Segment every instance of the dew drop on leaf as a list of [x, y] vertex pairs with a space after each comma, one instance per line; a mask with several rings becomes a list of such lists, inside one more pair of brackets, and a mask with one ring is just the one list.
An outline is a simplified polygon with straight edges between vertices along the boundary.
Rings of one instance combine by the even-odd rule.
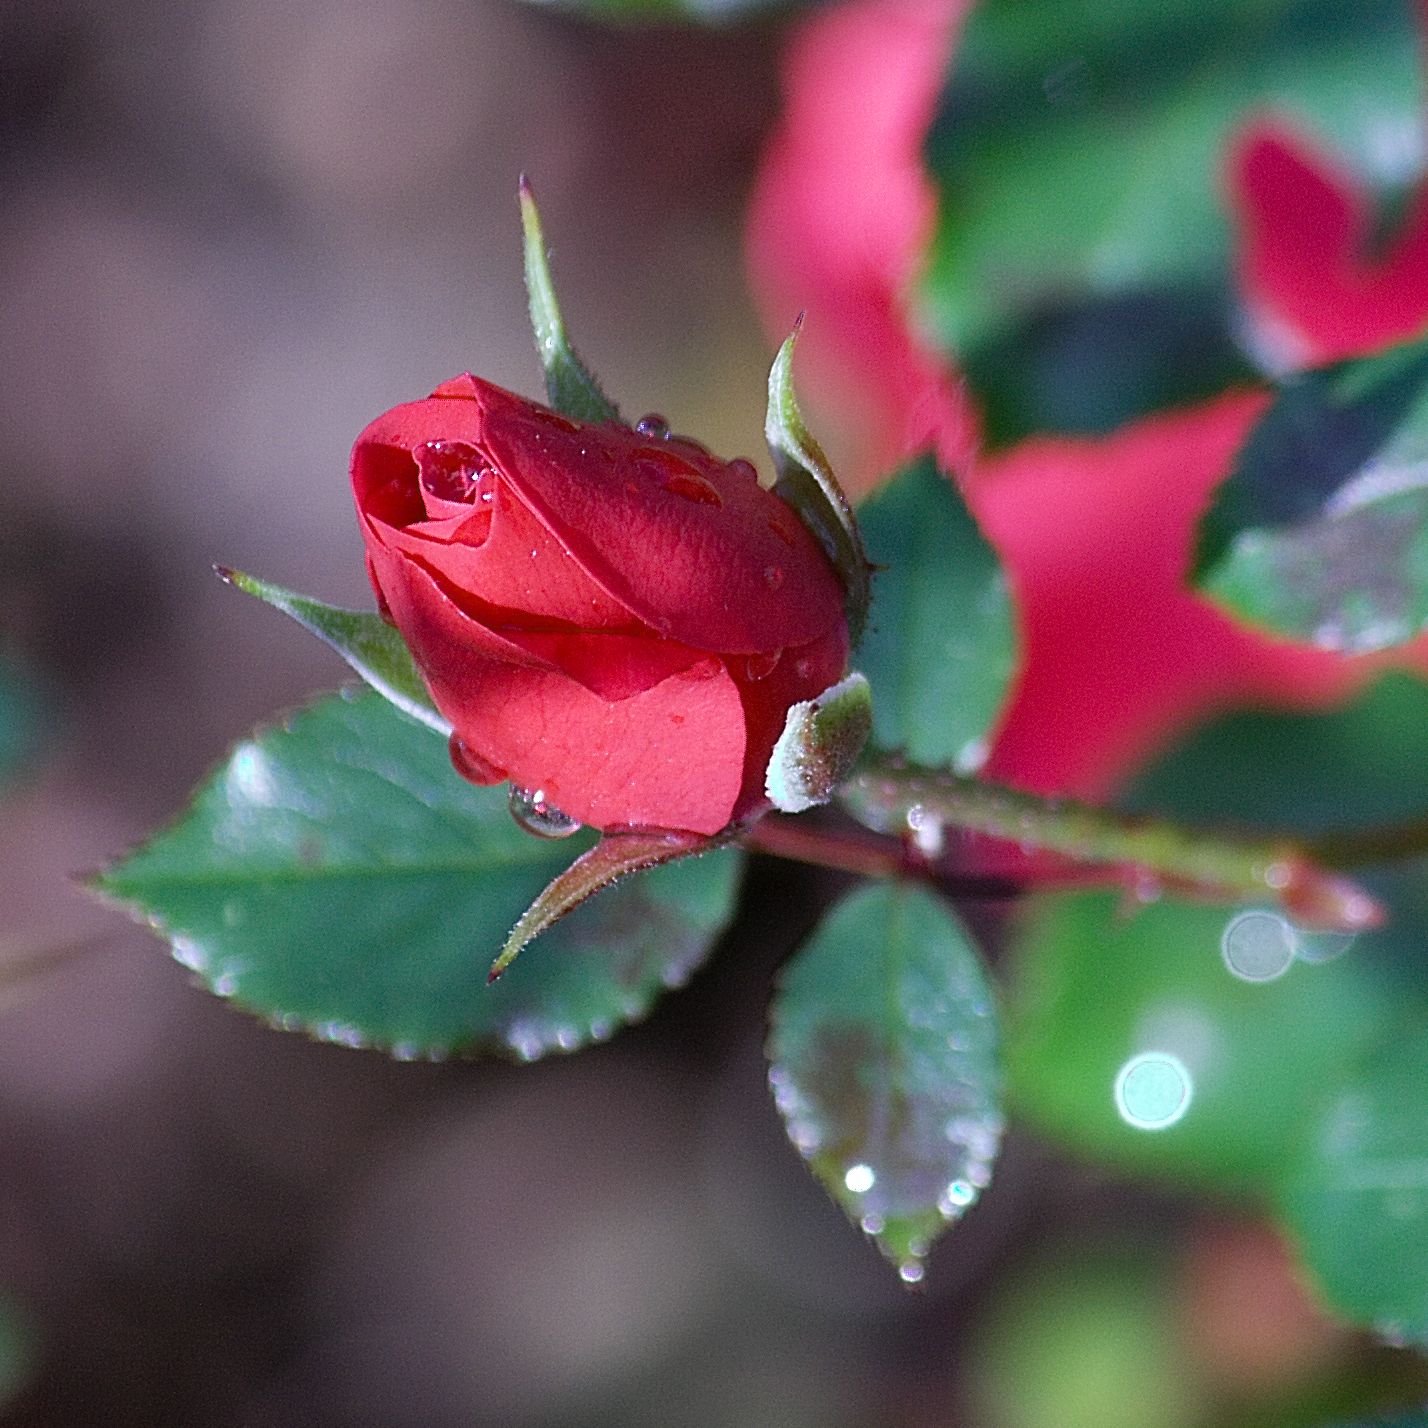
[[549, 802], [546, 798], [543, 790], [531, 790], [512, 787], [509, 799], [509, 806], [512, 817], [521, 828], [537, 837], [548, 839], [559, 839], [568, 837], [579, 831], [582, 825]]

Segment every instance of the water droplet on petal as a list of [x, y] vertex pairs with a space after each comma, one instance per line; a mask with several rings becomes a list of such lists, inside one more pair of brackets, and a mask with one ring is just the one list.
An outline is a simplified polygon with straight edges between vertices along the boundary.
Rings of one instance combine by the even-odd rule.
[[557, 808], [546, 799], [543, 790], [531, 790], [512, 787], [509, 799], [509, 806], [512, 817], [524, 830], [538, 837], [549, 839], [559, 839], [568, 837], [579, 831], [582, 825], [576, 820]]
[[650, 439], [667, 440], [670, 435], [670, 426], [666, 418], [658, 413], [649, 413], [639, 419], [636, 425], [636, 431], [641, 435]]
[[772, 674], [780, 661], [782, 650], [764, 654], [755, 654], [748, 656], [744, 662], [744, 671], [746, 679], [750, 682], [758, 682]]
[[728, 469], [733, 473], [744, 479], [751, 480], [757, 482], [758, 474], [756, 469], [752, 462], [744, 458], [735, 458], [728, 463]]
[[783, 569], [778, 566], [771, 565], [764, 568], [763, 575], [766, 584], [773, 590], [780, 588], [785, 578]]
[[454, 440], [434, 440], [417, 447], [412, 454], [418, 467], [420, 485], [430, 495], [440, 501], [466, 503], [478, 499], [489, 502], [494, 496], [496, 475], [479, 451], [468, 443]]
[[482, 786], [498, 784], [505, 780], [506, 773], [465, 745], [457, 734], [452, 734], [448, 742], [448, 751], [451, 762], [457, 773], [472, 783]]

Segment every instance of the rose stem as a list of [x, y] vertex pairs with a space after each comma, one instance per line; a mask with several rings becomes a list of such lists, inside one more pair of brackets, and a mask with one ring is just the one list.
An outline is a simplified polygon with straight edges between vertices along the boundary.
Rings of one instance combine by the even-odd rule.
[[1002, 898], [1014, 896], [1021, 889], [1012, 879], [945, 872], [941, 867], [928, 861], [913, 845], [872, 834], [856, 826], [838, 826], [816, 815], [783, 816], [773, 813], [761, 819], [741, 837], [740, 842], [747, 850], [838, 871], [876, 878], [918, 877], [932, 881], [951, 895], [972, 898]]
[[1081, 863], [1122, 868], [1142, 882], [1227, 900], [1273, 897], [1294, 917], [1310, 925], [1350, 930], [1376, 925], [1384, 915], [1376, 902], [1354, 884], [1318, 866], [1293, 845], [1284, 842], [1243, 841], [1158, 820], [1134, 818], [1067, 800], [1045, 799], [938, 769], [891, 760], [866, 765], [839, 790], [839, 802], [860, 824], [878, 833], [912, 837], [926, 848], [937, 848], [947, 828], [994, 836], [1033, 849], [1057, 853]]

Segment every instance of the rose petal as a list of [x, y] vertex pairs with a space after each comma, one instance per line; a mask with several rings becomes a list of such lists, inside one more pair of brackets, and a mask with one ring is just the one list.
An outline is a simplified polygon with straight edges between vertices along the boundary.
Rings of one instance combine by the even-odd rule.
[[423, 522], [399, 529], [388, 527], [383, 539], [388, 546], [418, 559], [442, 576], [456, 590], [475, 593], [483, 607], [510, 610], [515, 624], [528, 625], [557, 622], [583, 628], [639, 630], [642, 624], [594, 582], [552, 533], [526, 509], [504, 480], [497, 481], [484, 541], [473, 544], [461, 540], [461, 523]]
[[684, 443], [659, 443], [613, 426], [578, 428], [533, 406], [516, 410], [504, 405], [492, 409], [483, 438], [504, 476], [599, 586], [660, 634], [698, 648], [725, 653], [766, 651], [811, 641], [842, 621], [842, 589], [828, 561], [788, 507], [758, 485], [752, 473], [728, 466]]
[[530, 667], [561, 672], [606, 700], [621, 700], [643, 691], [671, 675], [708, 658], [704, 652], [651, 636], [590, 631], [526, 630], [504, 623], [505, 611], [483, 608], [477, 600], [452, 587], [439, 573], [408, 558], [401, 551], [379, 546], [369, 557], [382, 595], [424, 674], [437, 655], [417, 633], [438, 625], [442, 631], [441, 650], [467, 645], [472, 652]]

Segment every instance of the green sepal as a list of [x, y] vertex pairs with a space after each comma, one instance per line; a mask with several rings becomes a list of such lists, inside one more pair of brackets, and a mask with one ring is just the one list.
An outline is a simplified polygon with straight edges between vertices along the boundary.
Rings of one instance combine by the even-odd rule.
[[230, 568], [215, 565], [214, 570], [223, 581], [285, 613], [333, 648], [364, 681], [401, 711], [436, 732], [449, 737], [453, 728], [432, 702], [406, 644], [397, 630], [376, 614], [337, 607], [295, 593]]
[[488, 973], [488, 983], [497, 981], [530, 942], [600, 891], [628, 875], [706, 852], [729, 842], [727, 835], [706, 836], [687, 832], [660, 830], [609, 833], [557, 876], [544, 889], [516, 923]]
[[580, 421], [624, 423], [615, 405], [604, 395], [598, 383], [570, 345], [555, 292], [538, 208], [529, 182], [522, 176], [518, 189], [524, 239], [524, 269], [532, 328], [543, 369], [550, 407], [567, 416]]
[[796, 813], [827, 802], [852, 771], [872, 729], [872, 694], [867, 679], [856, 670], [815, 698], [792, 705], [787, 714], [784, 729], [775, 745], [766, 771], [765, 790], [771, 802], [782, 812]]
[[822, 548], [842, 580], [845, 591], [845, 607], [851, 642], [856, 646], [864, 628], [870, 597], [870, 569], [852, 509], [832, 470], [829, 460], [805, 425], [792, 384], [792, 355], [802, 324], [802, 315], [771, 365], [765, 435], [777, 474], [772, 491], [791, 507]]

